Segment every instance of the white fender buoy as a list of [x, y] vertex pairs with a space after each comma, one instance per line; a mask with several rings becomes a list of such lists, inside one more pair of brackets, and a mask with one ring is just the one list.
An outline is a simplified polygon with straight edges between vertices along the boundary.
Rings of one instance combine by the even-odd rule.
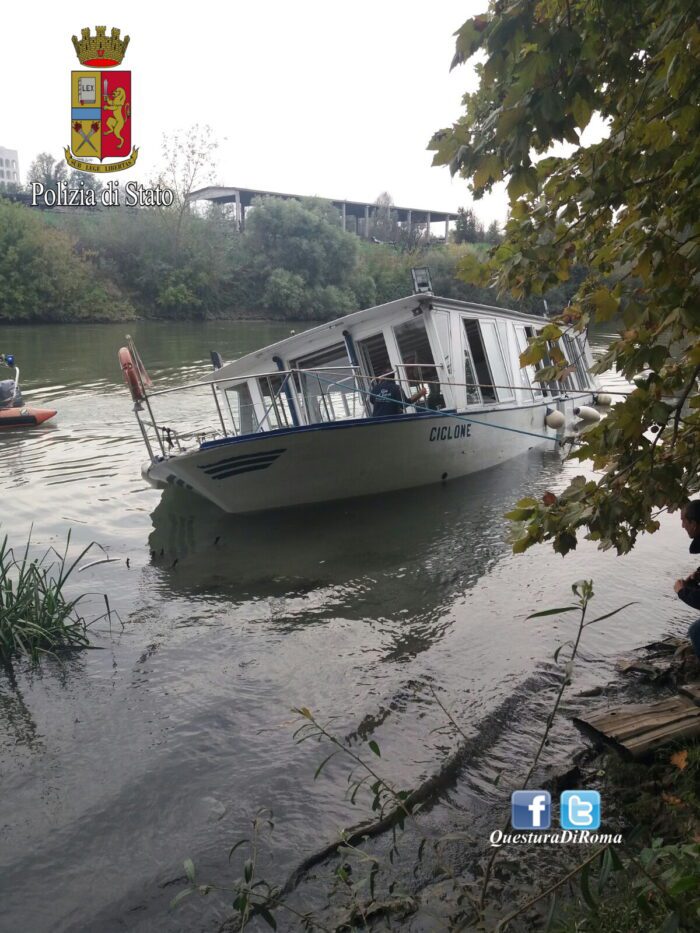
[[599, 393], [595, 398], [595, 404], [602, 407], [606, 407], [612, 405], [612, 399], [611, 395], [604, 393]]
[[595, 423], [601, 419], [600, 413], [588, 406], [581, 406], [573, 409], [574, 414], [582, 420], [589, 423]]
[[565, 425], [566, 419], [564, 415], [561, 411], [547, 408], [545, 418], [545, 424], [552, 429], [559, 430]]

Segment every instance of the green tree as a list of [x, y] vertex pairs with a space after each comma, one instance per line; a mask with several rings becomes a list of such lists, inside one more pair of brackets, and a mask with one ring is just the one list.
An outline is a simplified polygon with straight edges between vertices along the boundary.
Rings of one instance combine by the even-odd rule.
[[459, 208], [455, 224], [454, 238], [454, 242], [459, 243], [472, 243], [483, 242], [486, 240], [486, 236], [483, 223], [479, 220], [472, 208]]
[[190, 195], [200, 187], [212, 182], [216, 168], [216, 153], [219, 147], [219, 142], [209, 125], [194, 124], [185, 131], [179, 131], [171, 135], [164, 134], [162, 142], [162, 156], [163, 162], [157, 183], [171, 189], [175, 193], [172, 207], [161, 212], [165, 221], [173, 220], [172, 227], [173, 246], [176, 257], [179, 250], [185, 221], [191, 212]]
[[393, 210], [394, 204], [393, 198], [388, 192], [384, 191], [377, 197], [370, 225], [370, 235], [384, 243], [397, 241], [399, 234], [399, 226]]
[[44, 152], [37, 155], [31, 164], [27, 174], [27, 187], [30, 187], [31, 183], [35, 182], [43, 184], [45, 188], [54, 187], [57, 183], [67, 180], [67, 170], [66, 163], [62, 159], [56, 160], [48, 153]]
[[[326, 202], [307, 198], [303, 202], [270, 197], [255, 199], [246, 224], [244, 247], [262, 282], [263, 306], [272, 310], [276, 297], [282, 301], [280, 308], [285, 316], [289, 316], [294, 306], [306, 316], [331, 317], [348, 307], [348, 295], [352, 297], [352, 282], [356, 269], [358, 246], [357, 237], [341, 230], [339, 213]], [[299, 282], [303, 284], [303, 300], [299, 299]], [[324, 311], [324, 294], [330, 305]], [[339, 290], [327, 291], [329, 285]]]
[[477, 241], [476, 218], [473, 210], [459, 207], [455, 223], [454, 240], [457, 244], [466, 243], [473, 243]]
[[278, 267], [272, 272], [267, 280], [263, 297], [263, 304], [267, 309], [280, 311], [283, 316], [293, 319], [299, 319], [304, 316], [304, 310], [306, 296], [304, 279], [300, 275]]
[[84, 172], [73, 169], [69, 174], [68, 179], [68, 186], [72, 188], [78, 189], [82, 186], [83, 190], [92, 190], [96, 192], [100, 192], [104, 186], [102, 181], [97, 174], [89, 172]]
[[116, 284], [111, 281], [87, 259], [76, 255], [74, 239], [67, 233], [47, 225], [39, 212], [18, 204], [11, 204], [0, 200], [0, 320], [19, 322], [45, 321], [122, 320], [133, 316], [133, 309]]
[[498, 244], [502, 238], [500, 225], [497, 220], [492, 221], [487, 230], [485, 236], [485, 241], [491, 245]]
[[[544, 329], [520, 361], [540, 364], [548, 353], [553, 365], [540, 369], [543, 380], [566, 367], [554, 343], [565, 329], [583, 330], [593, 323], [620, 320], [619, 332], [596, 371], [614, 366], [630, 380], [641, 374], [632, 393], [589, 433], [574, 456], [594, 462], [599, 479], [576, 478], [564, 493], [548, 505], [528, 499], [517, 514], [527, 524], [516, 549], [549, 539], [562, 554], [576, 545], [577, 530], [622, 554], [632, 547], [640, 530], [655, 531], [657, 509], [675, 509], [700, 487], [699, 407], [700, 331], [700, 29], [694, 0], [653, 0], [642, 5], [634, 0], [495, 0], [486, 13], [470, 19], [458, 30], [454, 66], [479, 53], [479, 88], [465, 96], [465, 112], [454, 125], [436, 133], [431, 143], [435, 162], [468, 179], [475, 199], [505, 179], [511, 211], [503, 242], [494, 249], [490, 265], [483, 270], [467, 257], [461, 273], [475, 281], [489, 280], [515, 297], [539, 294], [568, 279], [576, 262], [587, 270], [565, 315]], [[595, 115], [600, 130], [589, 140], [581, 134]]]

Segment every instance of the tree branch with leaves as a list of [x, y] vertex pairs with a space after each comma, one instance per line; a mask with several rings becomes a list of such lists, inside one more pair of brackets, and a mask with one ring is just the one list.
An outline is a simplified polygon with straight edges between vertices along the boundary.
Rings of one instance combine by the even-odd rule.
[[[566, 327], [581, 332], [595, 324], [614, 323], [619, 330], [593, 372], [615, 369], [633, 383], [629, 393], [570, 456], [592, 462], [599, 479], [576, 477], [562, 495], [547, 503], [524, 499], [518, 511], [525, 531], [516, 544], [520, 551], [540, 541], [551, 541], [562, 554], [576, 546], [578, 531], [621, 554], [631, 550], [640, 531], [654, 532], [658, 509], [675, 510], [700, 488], [700, 455], [697, 440], [700, 411], [700, 26], [693, 0], [656, 0], [641, 7], [635, 0], [493, 0], [488, 12], [468, 20], [457, 32], [453, 67], [476, 56], [479, 88], [464, 97], [465, 113], [450, 127], [437, 131], [430, 144], [435, 162], [468, 179], [475, 200], [505, 181], [511, 206], [503, 242], [492, 249], [489, 263], [481, 267], [468, 256], [459, 273], [473, 283], [495, 285], [501, 294], [518, 298], [540, 294], [569, 278], [576, 264], [588, 270], [565, 313], [546, 327], [521, 356], [521, 365], [546, 363], [538, 372], [541, 382], [561, 375], [568, 364], [552, 357], [552, 344]], [[594, 142], [582, 134], [593, 118], [600, 129]]]

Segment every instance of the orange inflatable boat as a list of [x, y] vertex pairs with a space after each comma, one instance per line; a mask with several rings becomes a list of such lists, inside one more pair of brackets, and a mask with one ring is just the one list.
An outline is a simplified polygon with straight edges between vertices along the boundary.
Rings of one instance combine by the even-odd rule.
[[32, 427], [42, 424], [57, 414], [56, 410], [45, 408], [33, 408], [25, 405], [19, 387], [19, 368], [15, 364], [14, 357], [10, 355], [0, 354], [0, 362], [16, 370], [14, 379], [0, 380], [0, 429]]
[[17, 407], [0, 409], [0, 430], [10, 428], [27, 427], [36, 426], [43, 423], [56, 415], [56, 410], [25, 407], [21, 408]]

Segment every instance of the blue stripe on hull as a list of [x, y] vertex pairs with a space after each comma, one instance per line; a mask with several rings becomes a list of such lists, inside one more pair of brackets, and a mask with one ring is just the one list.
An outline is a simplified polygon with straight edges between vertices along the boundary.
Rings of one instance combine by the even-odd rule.
[[249, 472], [266, 469], [270, 466], [284, 453], [286, 448], [234, 457], [227, 457], [214, 463], [203, 465], [199, 465], [199, 469], [206, 473], [209, 477], [216, 480], [223, 479]]

